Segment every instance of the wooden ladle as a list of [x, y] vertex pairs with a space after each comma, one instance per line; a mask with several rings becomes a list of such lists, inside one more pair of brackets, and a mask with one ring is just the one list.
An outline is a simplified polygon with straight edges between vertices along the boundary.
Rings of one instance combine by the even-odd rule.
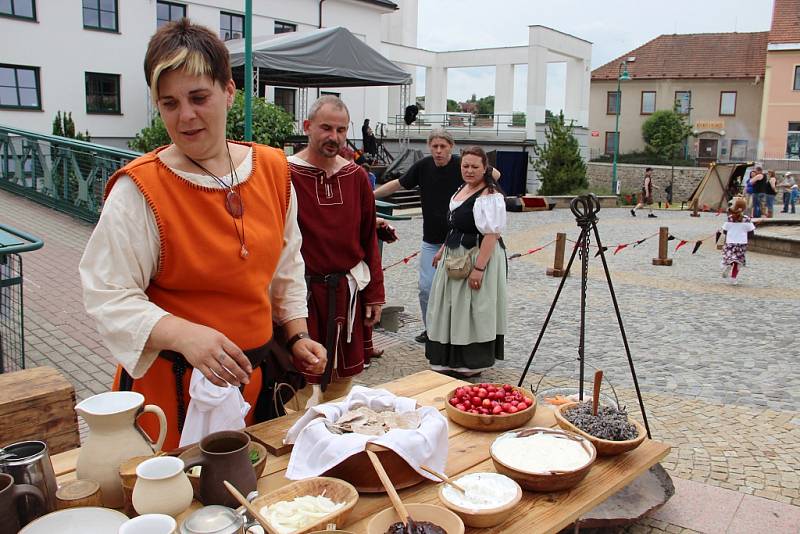
[[593, 415], [596, 416], [598, 415], [599, 400], [599, 396], [602, 383], [603, 374], [603, 370], [596, 370], [594, 377], [593, 392], [592, 403], [592, 407]]
[[450, 478], [444, 474], [436, 471], [427, 466], [420, 464], [421, 469], [438, 478], [445, 483], [450, 485], [465, 494], [467, 493], [464, 488], [459, 485]]
[[415, 532], [416, 526], [396, 491], [392, 482], [385, 470], [376, 454], [372, 450], [365, 450], [383, 485], [386, 490], [392, 504], [401, 520], [405, 524], [404, 532]]
[[258, 522], [268, 534], [279, 534], [271, 525], [268, 521], [253, 504], [248, 501], [237, 489], [236, 487], [226, 480], [224, 480], [223, 483], [229, 492]]

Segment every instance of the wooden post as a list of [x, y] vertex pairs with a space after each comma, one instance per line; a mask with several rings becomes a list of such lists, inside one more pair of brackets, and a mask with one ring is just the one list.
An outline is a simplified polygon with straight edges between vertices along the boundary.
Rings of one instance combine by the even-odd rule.
[[659, 248], [658, 257], [652, 260], [653, 265], [666, 266], [672, 266], [673, 260], [667, 257], [668, 255], [668, 242], [669, 232], [668, 227], [660, 227], [659, 236]]
[[554, 263], [552, 268], [548, 267], [545, 273], [549, 276], [558, 277], [562, 277], [565, 275], [564, 264], [566, 237], [566, 233], [557, 233], [556, 238], [556, 245], [555, 250]]
[[692, 208], [692, 213], [689, 215], [692, 217], [699, 217], [699, 201], [695, 200], [692, 205], [690, 205], [691, 210]]

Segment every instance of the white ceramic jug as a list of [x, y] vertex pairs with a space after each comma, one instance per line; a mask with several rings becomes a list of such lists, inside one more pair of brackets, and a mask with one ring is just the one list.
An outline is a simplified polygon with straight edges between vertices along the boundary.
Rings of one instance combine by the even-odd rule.
[[175, 517], [190, 506], [193, 498], [193, 489], [189, 480], [184, 471], [184, 462], [178, 458], [166, 456], [147, 459], [136, 467], [137, 478], [132, 495], [134, 509], [140, 514], [163, 514]]
[[[105, 392], [88, 398], [76, 405], [76, 411], [86, 422], [89, 427], [89, 434], [79, 453], [76, 469], [77, 478], [93, 480], [101, 485], [103, 505], [110, 508], [121, 508], [124, 504], [124, 496], [119, 473], [120, 464], [127, 459], [137, 456], [148, 456], [160, 450], [166, 436], [167, 424], [164, 412], [156, 405], [143, 406], [145, 397], [139, 393], [127, 391]], [[146, 412], [154, 413], [159, 419], [159, 437], [153, 444], [136, 422], [138, 416]]]

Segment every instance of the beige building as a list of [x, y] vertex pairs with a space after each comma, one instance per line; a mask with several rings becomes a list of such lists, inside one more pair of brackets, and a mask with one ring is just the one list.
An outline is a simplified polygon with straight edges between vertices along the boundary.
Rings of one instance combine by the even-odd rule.
[[618, 78], [625, 69], [631, 79], [620, 82], [619, 115], [619, 154], [645, 150], [641, 131], [643, 123], [657, 110], [676, 109], [685, 115], [694, 132], [686, 147], [687, 155], [703, 162], [755, 159], [758, 144], [768, 32], [735, 33], [663, 35], [594, 70], [591, 79], [589, 127], [591, 131], [590, 148], [593, 157], [614, 152]]

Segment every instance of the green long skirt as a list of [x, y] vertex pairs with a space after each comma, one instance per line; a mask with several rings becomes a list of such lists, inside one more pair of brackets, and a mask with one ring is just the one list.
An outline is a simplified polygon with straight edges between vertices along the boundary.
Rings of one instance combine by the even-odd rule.
[[474, 290], [469, 287], [468, 279], [454, 280], [449, 278], [444, 265], [448, 255], [458, 256], [470, 253], [474, 261], [479, 253], [477, 247], [469, 251], [463, 247], [452, 249], [445, 247], [444, 255], [437, 268], [432, 285], [427, 311], [427, 331], [426, 356], [432, 366], [454, 369], [484, 369], [492, 366], [495, 359], [504, 359], [504, 338], [507, 324], [506, 311], [507, 263], [505, 250], [497, 243], [485, 271], [480, 289]]

